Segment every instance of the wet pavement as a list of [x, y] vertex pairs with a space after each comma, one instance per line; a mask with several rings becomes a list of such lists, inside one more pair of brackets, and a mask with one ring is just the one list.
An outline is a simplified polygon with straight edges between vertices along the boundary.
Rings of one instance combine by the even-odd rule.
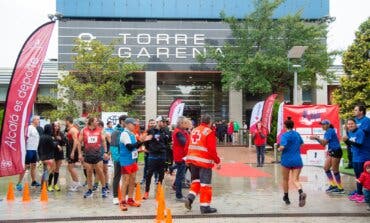
[[[311, 222], [319, 220], [323, 222], [370, 222], [370, 213], [365, 203], [359, 204], [348, 200], [346, 195], [329, 196], [324, 190], [328, 187], [325, 175], [321, 167], [305, 166], [302, 171], [301, 178], [303, 189], [307, 194], [306, 207], [298, 207], [298, 192], [293, 188], [289, 194], [292, 203], [288, 207], [282, 200], [282, 194], [280, 165], [272, 163], [272, 157], [266, 157], [266, 165], [260, 169], [256, 167], [256, 156], [254, 148], [232, 147], [223, 147], [218, 149], [224, 167], [219, 171], [214, 171], [213, 180], [213, 198], [212, 205], [218, 209], [218, 213], [210, 215], [200, 215], [198, 199], [193, 205], [193, 210], [187, 211], [183, 204], [175, 201], [175, 194], [171, 187], [174, 177], [170, 175], [165, 176], [164, 184], [166, 201], [166, 207], [170, 208], [175, 222], [301, 222]], [[94, 193], [92, 198], [83, 199], [83, 193], [86, 189], [82, 188], [77, 192], [68, 192], [66, 188], [70, 181], [69, 174], [66, 178], [66, 166], [62, 166], [60, 181], [62, 192], [48, 192], [49, 198], [48, 203], [40, 202], [40, 188], [30, 188], [32, 199], [29, 203], [22, 202], [22, 193], [16, 190], [16, 199], [13, 203], [5, 200], [9, 180], [16, 184], [17, 177], [10, 177], [0, 178], [0, 198], [5, 198], [0, 203], [0, 221], [47, 221], [116, 222], [124, 220], [128, 222], [154, 222], [156, 208], [154, 183], [150, 192], [150, 199], [142, 202], [142, 206], [138, 208], [131, 208], [126, 212], [121, 212], [117, 206], [112, 204], [111, 194], [107, 199], [101, 198], [100, 191]], [[346, 191], [352, 191], [355, 187], [354, 176], [342, 175], [343, 184]], [[142, 172], [141, 167], [137, 181], [141, 180]], [[81, 176], [80, 180], [84, 178], [80, 169]], [[26, 179], [29, 179], [29, 174], [26, 174]], [[184, 195], [188, 190], [184, 189]]]

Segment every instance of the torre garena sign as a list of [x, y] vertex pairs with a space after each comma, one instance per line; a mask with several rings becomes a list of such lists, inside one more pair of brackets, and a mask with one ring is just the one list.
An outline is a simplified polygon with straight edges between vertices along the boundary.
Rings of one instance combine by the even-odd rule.
[[[221, 22], [177, 21], [159, 21], [153, 22], [149, 21], [107, 21], [71, 20], [69, 21], [61, 22], [59, 26], [60, 45], [59, 56], [59, 62], [66, 65], [71, 64], [72, 48], [76, 44], [72, 41], [76, 38], [86, 41], [90, 41], [95, 39], [107, 44], [115, 40], [115, 55], [120, 57], [129, 59], [135, 62], [154, 66], [159, 69], [164, 70], [168, 69], [173, 70], [192, 70], [194, 65], [200, 64], [197, 60], [197, 56], [206, 56], [208, 48], [213, 48], [217, 52], [222, 54], [222, 46], [227, 42], [233, 39], [230, 32], [229, 26]], [[207, 60], [204, 64], [207, 68], [211, 68], [216, 62]]]

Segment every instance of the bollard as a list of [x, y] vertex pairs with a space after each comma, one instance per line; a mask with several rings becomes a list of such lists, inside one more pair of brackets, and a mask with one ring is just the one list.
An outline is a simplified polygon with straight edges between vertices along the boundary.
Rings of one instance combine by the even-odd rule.
[[250, 132], [248, 135], [249, 139], [248, 137], [248, 146], [250, 149], [252, 142], [251, 144], [252, 140], [252, 135]]
[[275, 143], [274, 142], [273, 148], [274, 146], [274, 162], [276, 163], [280, 162], [278, 161], [277, 152], [277, 145], [279, 144]]

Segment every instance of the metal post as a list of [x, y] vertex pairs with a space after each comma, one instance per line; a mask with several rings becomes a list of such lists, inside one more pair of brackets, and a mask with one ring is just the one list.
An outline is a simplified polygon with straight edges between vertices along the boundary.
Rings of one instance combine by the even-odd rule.
[[293, 104], [296, 105], [298, 104], [298, 87], [297, 74], [297, 70], [295, 70], [294, 73], [294, 85], [293, 100]]
[[250, 133], [247, 135], [249, 136], [248, 139], [248, 147], [251, 147], [252, 145], [251, 146], [252, 142], [252, 134]]
[[273, 146], [274, 150], [274, 162], [277, 163], [278, 163], [277, 150], [277, 145], [279, 144], [275, 143], [274, 144]]
[[293, 95], [293, 104], [296, 105], [298, 104], [298, 79], [297, 74], [298, 76], [297, 72], [298, 72], [297, 70], [302, 66], [300, 65], [295, 64], [294, 66], [293, 64], [294, 72], [294, 78]]

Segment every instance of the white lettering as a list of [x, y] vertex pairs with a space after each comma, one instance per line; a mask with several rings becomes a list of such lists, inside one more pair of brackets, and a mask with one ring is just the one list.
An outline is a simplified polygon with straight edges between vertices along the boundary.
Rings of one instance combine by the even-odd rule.
[[130, 36], [131, 36], [131, 34], [121, 33], [120, 33], [117, 35], [123, 36], [123, 44], [127, 44], [127, 37]]
[[194, 34], [194, 45], [204, 45], [205, 43], [205, 35], [203, 34]]
[[165, 42], [163, 43], [168, 45], [169, 43], [169, 35], [167, 34], [157, 34], [156, 38], [157, 38], [156, 44], [159, 45], [160, 43], [161, 42]]
[[220, 48], [216, 48], [215, 53], [219, 53], [220, 55], [224, 57], [224, 55], [221, 49]]
[[151, 38], [149, 34], [138, 34], [137, 37], [137, 43], [140, 44], [146, 45], [150, 44], [151, 40]]
[[148, 58], [150, 58], [150, 54], [149, 53], [145, 47], [144, 47], [142, 48], [141, 48], [137, 56], [137, 58], [144, 57], [144, 56]]
[[95, 37], [90, 33], [82, 33], [77, 37], [83, 41], [87, 42], [91, 42], [93, 40], [97, 38]]
[[206, 48], [203, 48], [203, 53], [201, 52], [196, 48], [192, 48], [192, 58], [196, 58], [199, 54], [201, 57], [206, 57]]
[[165, 55], [168, 59], [169, 57], [169, 48], [157, 48], [157, 52], [156, 55], [158, 59], [161, 55]]
[[184, 42], [182, 43], [186, 45], [187, 43], [187, 35], [185, 34], [175, 34], [175, 44], [178, 45], [179, 43], [180, 42]]
[[121, 58], [131, 58], [131, 48], [127, 47], [121, 47], [119, 48], [118, 49], [118, 56]]
[[184, 59], [187, 58], [186, 55], [186, 48], [176, 48], [176, 58]]

